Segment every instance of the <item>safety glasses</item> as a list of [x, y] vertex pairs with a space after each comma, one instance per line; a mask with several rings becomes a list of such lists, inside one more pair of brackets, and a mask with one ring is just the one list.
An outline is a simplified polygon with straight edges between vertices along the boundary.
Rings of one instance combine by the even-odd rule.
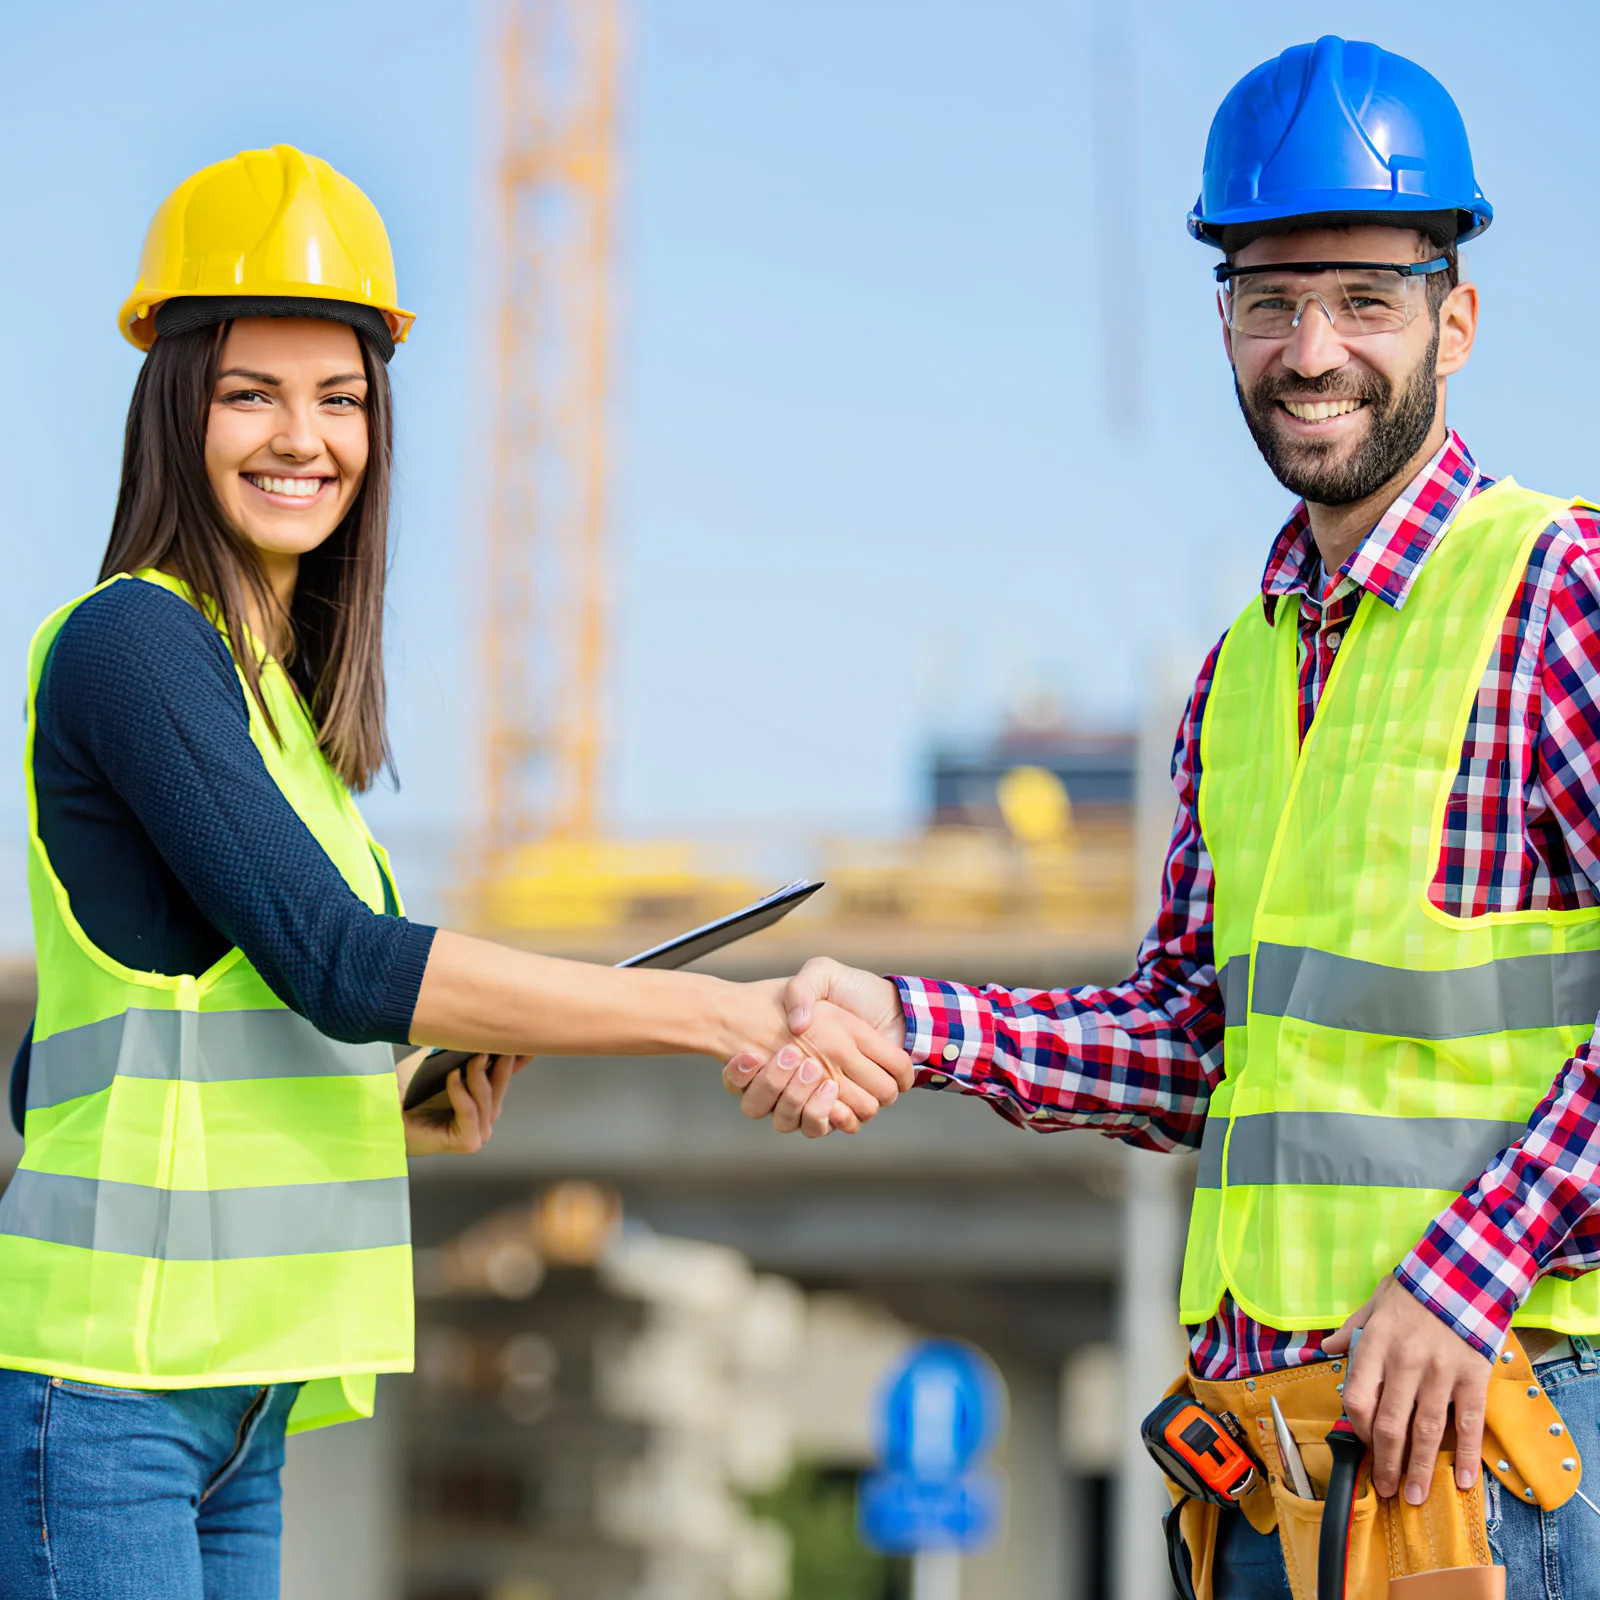
[[1426, 302], [1426, 278], [1450, 267], [1447, 257], [1415, 263], [1342, 262], [1302, 262], [1239, 267], [1224, 263], [1213, 269], [1221, 287], [1219, 301], [1229, 330], [1244, 337], [1286, 339], [1299, 325], [1308, 307], [1317, 305], [1340, 337], [1353, 338], [1401, 330], [1417, 316]]

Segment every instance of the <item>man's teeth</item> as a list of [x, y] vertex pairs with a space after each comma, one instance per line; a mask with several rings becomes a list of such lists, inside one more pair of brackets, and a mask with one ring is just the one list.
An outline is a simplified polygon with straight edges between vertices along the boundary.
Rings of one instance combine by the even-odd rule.
[[1332, 401], [1309, 403], [1283, 401], [1285, 409], [1300, 420], [1319, 421], [1353, 412], [1366, 403], [1359, 399], [1344, 399]]
[[247, 478], [252, 484], [266, 492], [295, 497], [312, 497], [319, 491], [324, 481], [320, 478], [288, 478], [249, 474]]

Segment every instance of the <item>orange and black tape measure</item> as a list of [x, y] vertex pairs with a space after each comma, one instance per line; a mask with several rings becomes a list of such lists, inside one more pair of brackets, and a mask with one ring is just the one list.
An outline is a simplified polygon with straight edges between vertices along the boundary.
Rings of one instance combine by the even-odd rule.
[[1166, 1475], [1192, 1497], [1223, 1506], [1235, 1506], [1259, 1480], [1257, 1466], [1237, 1435], [1237, 1419], [1216, 1416], [1189, 1397], [1171, 1396], [1163, 1400], [1144, 1420], [1140, 1433], [1148, 1451]]

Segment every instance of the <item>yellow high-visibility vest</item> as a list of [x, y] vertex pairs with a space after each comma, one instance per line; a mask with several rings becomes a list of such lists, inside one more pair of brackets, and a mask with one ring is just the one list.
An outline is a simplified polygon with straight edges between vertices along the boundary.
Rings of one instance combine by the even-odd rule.
[[[1209, 1103], [1183, 1276], [1180, 1314], [1191, 1324], [1210, 1317], [1226, 1289], [1249, 1315], [1277, 1329], [1330, 1328], [1360, 1306], [1455, 1197], [1520, 1134], [1566, 1060], [1592, 1036], [1600, 1006], [1600, 909], [1538, 910], [1451, 917], [1428, 900], [1442, 848], [1444, 819], [1476, 694], [1537, 536], [1570, 504], [1502, 480], [1462, 506], [1421, 569], [1401, 610], [1363, 594], [1302, 748], [1297, 725], [1297, 605], [1282, 602], [1271, 625], [1257, 596], [1228, 632], [1202, 721], [1200, 829], [1215, 865], [1215, 960], [1225, 999], [1225, 1077]], [[1540, 1280], [1514, 1321], [1569, 1332], [1600, 1332], [1600, 1274]]]
[[[412, 1274], [404, 1136], [390, 1045], [335, 1042], [283, 1005], [237, 947], [201, 974], [169, 976], [127, 968], [93, 944], [79, 924], [40, 838], [33, 761], [38, 686], [53, 640], [82, 597], [48, 617], [31, 644], [26, 763], [30, 832], [29, 881], [39, 983], [22, 1161], [0, 1203], [0, 1365], [118, 1386], [158, 1389], [306, 1381], [290, 1420], [291, 1432], [371, 1413], [377, 1373], [411, 1369], [413, 1342]], [[279, 746], [247, 691], [251, 735], [274, 781], [355, 892], [376, 911], [394, 894], [387, 858], [368, 832], [346, 788], [318, 750], [315, 730], [281, 666], [269, 658], [260, 679], [283, 743]], [[179, 581], [152, 570], [108, 580], [153, 582], [194, 600]]]

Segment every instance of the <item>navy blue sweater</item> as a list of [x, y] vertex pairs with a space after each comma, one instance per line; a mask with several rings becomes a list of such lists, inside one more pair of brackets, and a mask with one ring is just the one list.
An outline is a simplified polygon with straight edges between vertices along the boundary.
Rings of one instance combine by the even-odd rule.
[[[375, 914], [353, 891], [272, 780], [251, 737], [245, 693], [220, 634], [191, 604], [157, 585], [123, 580], [81, 603], [61, 629], [46, 664], [38, 696], [34, 764], [40, 835], [82, 928], [97, 946], [127, 967], [170, 975], [201, 973], [237, 944], [278, 997], [329, 1036], [350, 1042], [405, 1042], [435, 929], [391, 914]], [[10, 1084], [12, 1121], [21, 1129], [32, 1030], [19, 1051]]]

